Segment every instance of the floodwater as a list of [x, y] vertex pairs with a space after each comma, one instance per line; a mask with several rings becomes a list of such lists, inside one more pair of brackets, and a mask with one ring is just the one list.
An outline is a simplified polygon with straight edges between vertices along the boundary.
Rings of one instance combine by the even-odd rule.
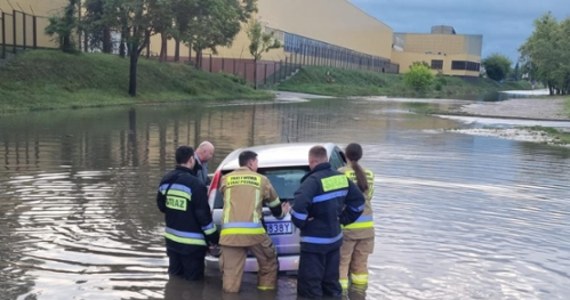
[[241, 295], [222, 295], [219, 273], [211, 271], [204, 282], [190, 283], [167, 279], [167, 264], [162, 237], [163, 219], [155, 205], [156, 188], [161, 176], [173, 166], [173, 152], [179, 144], [195, 145], [205, 139], [213, 141], [217, 150], [211, 170], [235, 147], [282, 142], [312, 141], [335, 142], [342, 146], [350, 142], [363, 143], [365, 154], [362, 164], [376, 172], [374, 207], [376, 226], [375, 252], [370, 258], [370, 283], [367, 291], [350, 291], [349, 299], [568, 299], [570, 292], [570, 149], [462, 134], [445, 130], [470, 126], [457, 121], [410, 113], [410, 104], [356, 100], [320, 100], [308, 102], [249, 104], [235, 101], [230, 105], [141, 107], [33, 113], [0, 117], [0, 299], [296, 299], [296, 278], [291, 275], [281, 274], [276, 293], [257, 292], [254, 274], [245, 276]]

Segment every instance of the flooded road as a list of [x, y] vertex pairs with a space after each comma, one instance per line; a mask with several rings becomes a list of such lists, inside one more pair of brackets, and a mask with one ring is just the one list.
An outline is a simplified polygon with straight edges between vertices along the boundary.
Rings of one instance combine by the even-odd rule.
[[236, 102], [229, 106], [180, 107], [176, 106], [124, 108], [38, 113], [4, 116], [0, 120], [0, 273], [0, 299], [296, 299], [296, 277], [281, 275], [276, 294], [257, 292], [255, 275], [245, 276], [241, 294], [236, 296], [222, 295], [220, 277], [212, 270], [204, 282], [193, 284], [168, 279], [163, 237], [163, 218], [155, 204], [156, 187], [162, 175], [173, 167], [174, 151], [179, 144], [196, 145], [206, 138], [217, 146], [211, 170], [232, 150], [238, 147], [282, 142], [313, 141], [334, 142], [342, 146], [350, 142], [362, 143], [365, 153], [362, 164], [376, 172], [374, 207], [376, 226], [376, 252], [370, 257], [371, 275], [367, 291], [351, 291], [349, 299], [568, 299], [570, 287], [570, 149], [470, 135], [446, 130], [471, 126], [457, 121], [409, 113], [409, 103], [382, 103], [359, 100], [345, 101], [322, 99], [309, 102], [247, 104]]

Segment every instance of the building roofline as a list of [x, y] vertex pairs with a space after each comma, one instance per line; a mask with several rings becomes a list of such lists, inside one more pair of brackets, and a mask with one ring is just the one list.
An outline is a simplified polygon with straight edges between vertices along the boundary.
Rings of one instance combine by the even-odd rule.
[[393, 28], [387, 24], [365, 11], [361, 8], [356, 5], [350, 0], [343, 0], [353, 7], [370, 18], [373, 19], [378, 22], [389, 28], [389, 29], [393, 31]]

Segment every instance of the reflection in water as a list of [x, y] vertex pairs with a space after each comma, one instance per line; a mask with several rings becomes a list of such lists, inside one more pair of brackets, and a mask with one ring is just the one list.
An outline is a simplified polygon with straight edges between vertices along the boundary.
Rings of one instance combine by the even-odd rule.
[[101, 299], [191, 299], [296, 299], [296, 277], [282, 274], [275, 293], [257, 292], [255, 274], [246, 274], [240, 295], [222, 295], [219, 273], [210, 270], [205, 282], [191, 283], [168, 280], [162, 234], [162, 217], [154, 203], [156, 185], [164, 173], [172, 167], [176, 147], [181, 144], [196, 145], [203, 140], [211, 140], [217, 147], [212, 167], [216, 166], [226, 154], [238, 147], [272, 143], [307, 141], [358, 142], [364, 145], [365, 155], [362, 163], [377, 174], [374, 204], [377, 227], [376, 252], [370, 257], [371, 281], [367, 291], [351, 290], [347, 299], [562, 299], [569, 294], [570, 264], [570, 208], [567, 199], [570, 177], [570, 151], [559, 148], [451, 133], [440, 130], [464, 126], [453, 121], [411, 114], [403, 104], [356, 101], [319, 100], [307, 103], [248, 105], [236, 102], [231, 106], [118, 108], [5, 116], [0, 121], [0, 220], [0, 289], [6, 299], [61, 299], [66, 298]]

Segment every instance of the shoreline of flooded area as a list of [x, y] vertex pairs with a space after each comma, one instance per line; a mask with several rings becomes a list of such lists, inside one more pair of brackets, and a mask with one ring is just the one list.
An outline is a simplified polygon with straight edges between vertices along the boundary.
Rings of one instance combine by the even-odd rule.
[[[570, 149], [545, 145], [454, 133], [449, 130], [476, 128], [480, 125], [411, 112], [409, 103], [342, 99], [319, 99], [306, 102], [281, 102], [224, 106], [178, 106], [123, 108], [34, 113], [10, 116], [0, 119], [0, 142], [0, 255], [0, 288], [7, 299], [187, 299], [224, 299], [219, 273], [209, 271], [204, 281], [194, 284], [169, 280], [163, 234], [165, 220], [154, 203], [159, 179], [174, 166], [174, 151], [178, 145], [196, 145], [207, 138], [217, 149], [209, 169], [214, 169], [228, 153], [239, 147], [277, 143], [308, 142], [333, 142], [342, 147], [351, 142], [360, 143], [364, 149], [362, 165], [375, 173], [373, 206], [375, 225], [375, 252], [369, 257], [370, 279], [367, 291], [351, 291], [350, 299], [564, 299], [569, 294], [570, 266], [570, 204], [567, 200], [570, 178]], [[296, 299], [296, 277], [284, 273], [279, 276], [277, 291], [268, 294], [256, 290], [256, 274], [246, 274], [241, 293], [233, 299]]]

